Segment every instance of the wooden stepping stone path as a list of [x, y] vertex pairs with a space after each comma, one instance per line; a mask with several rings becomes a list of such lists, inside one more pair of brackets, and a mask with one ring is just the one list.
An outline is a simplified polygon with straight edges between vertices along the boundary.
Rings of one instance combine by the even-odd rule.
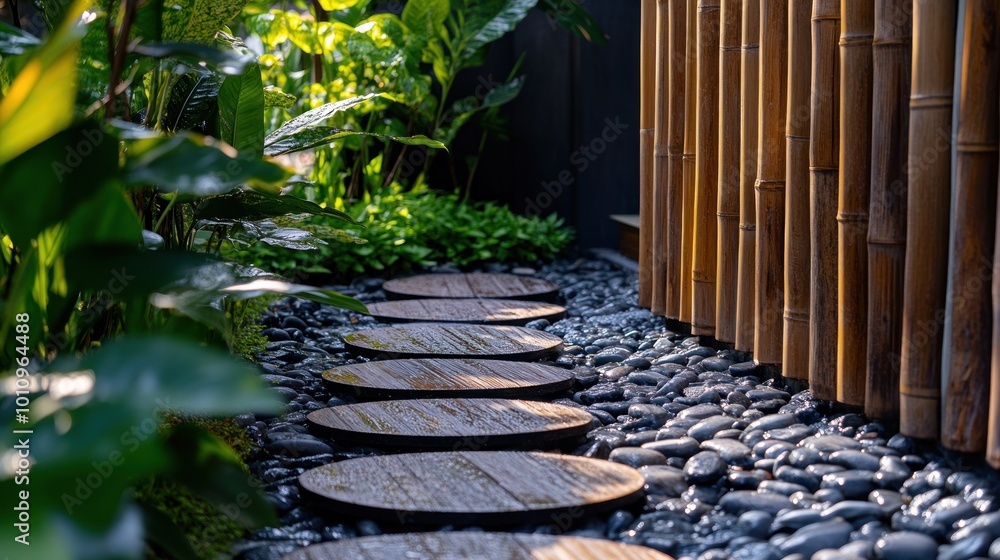
[[417, 324], [389, 327], [355, 332], [344, 337], [346, 350], [370, 358], [500, 358], [514, 360], [531, 360], [543, 358], [561, 347], [563, 339], [543, 331], [511, 326], [490, 326], [451, 324]]
[[566, 369], [536, 363], [514, 362], [495, 360], [449, 359], [412, 359], [408, 360], [385, 360], [341, 366], [324, 372], [323, 377], [334, 389], [350, 392], [360, 397], [381, 398], [459, 397], [533, 397], [568, 389], [573, 386], [575, 375]]
[[412, 400], [380, 401], [339, 406], [317, 410], [307, 416], [313, 427], [335, 439], [398, 447], [442, 447], [479, 449], [513, 445], [535, 445], [587, 434], [593, 418], [587, 411], [568, 406], [542, 402], [501, 399], [418, 399]]
[[527, 534], [468, 532], [431, 532], [427, 533], [407, 533], [355, 538], [313, 545], [285, 555], [282, 560], [379, 560], [396, 559], [419, 560], [673, 560], [670, 556], [645, 547], [592, 538]]
[[550, 300], [556, 297], [559, 287], [552, 282], [527, 276], [508, 274], [482, 273], [470, 273], [466, 274], [430, 274], [420, 275], [386, 281], [382, 288], [390, 299], [429, 298], [481, 298], [543, 300]]
[[554, 322], [566, 317], [566, 309], [562, 306], [541, 302], [495, 299], [472, 299], [412, 299], [374, 303], [367, 306], [370, 314], [379, 321], [390, 322], [439, 322], [508, 325], [523, 325], [534, 320], [545, 319]]
[[643, 475], [631, 467], [603, 460], [538, 452], [498, 451], [450, 451], [376, 456], [345, 460], [308, 470], [298, 478], [306, 495], [321, 505], [345, 515], [375, 518], [397, 523], [446, 524], [470, 525], [551, 522], [552, 515], [572, 510], [574, 516], [616, 508], [640, 498], [644, 483]]

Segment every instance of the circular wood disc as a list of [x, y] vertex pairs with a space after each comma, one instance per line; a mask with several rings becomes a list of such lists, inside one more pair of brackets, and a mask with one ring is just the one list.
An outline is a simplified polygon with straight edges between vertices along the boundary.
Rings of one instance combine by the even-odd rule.
[[392, 534], [349, 539], [313, 545], [285, 555], [282, 560], [341, 560], [345, 559], [364, 560], [405, 559], [412, 560], [573, 560], [590, 559], [613, 560], [674, 560], [669, 556], [646, 547], [593, 538], [514, 533], [454, 532], [427, 532]]
[[329, 464], [306, 471], [299, 478], [300, 485], [317, 503], [345, 515], [376, 518], [397, 523], [474, 525], [540, 522], [551, 521], [554, 514], [570, 511], [573, 516], [615, 508], [641, 497], [644, 477], [633, 468], [609, 461], [549, 453], [509, 451], [449, 451], [363, 457]]
[[559, 337], [537, 330], [511, 326], [488, 326], [453, 324], [412, 324], [355, 332], [344, 337], [346, 349], [353, 353], [372, 358], [413, 358], [424, 357], [447, 358], [498, 358], [522, 360], [540, 359], [561, 347], [562, 341]]
[[390, 322], [444, 322], [507, 325], [523, 325], [534, 320], [545, 319], [554, 322], [566, 317], [566, 309], [562, 306], [541, 302], [495, 299], [472, 299], [412, 299], [374, 303], [367, 306], [370, 314], [378, 320]]
[[413, 359], [409, 360], [385, 360], [341, 366], [324, 372], [323, 377], [330, 385], [341, 391], [351, 392], [361, 397], [386, 398], [450, 397], [532, 397], [569, 389], [573, 385], [574, 375], [566, 369], [537, 363], [513, 362], [496, 360], [445, 359]]
[[336, 439], [399, 447], [444, 447], [477, 449], [510, 445], [532, 445], [587, 434], [593, 417], [583, 410], [568, 406], [542, 402], [504, 399], [428, 399], [381, 401], [338, 406], [317, 410], [307, 416], [314, 427]]
[[389, 298], [398, 299], [421, 298], [483, 298], [549, 300], [555, 298], [558, 293], [558, 286], [552, 282], [527, 276], [508, 274], [484, 273], [465, 273], [461, 274], [431, 274], [419, 275], [386, 281], [383, 285], [383, 289]]

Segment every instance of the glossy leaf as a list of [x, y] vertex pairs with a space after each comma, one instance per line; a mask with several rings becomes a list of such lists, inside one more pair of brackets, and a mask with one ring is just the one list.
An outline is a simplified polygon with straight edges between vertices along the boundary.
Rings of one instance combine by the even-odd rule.
[[328, 215], [354, 224], [353, 219], [345, 213], [329, 208], [322, 207], [306, 200], [291, 196], [286, 196], [251, 190], [239, 190], [228, 194], [207, 199], [200, 204], [195, 213], [196, 219], [223, 220], [256, 220], [291, 214], [303, 214]]
[[608, 44], [604, 33], [595, 17], [576, 0], [539, 0], [538, 7], [542, 9], [550, 20], [561, 25], [580, 37], [595, 44], [602, 45]]
[[254, 57], [231, 49], [221, 50], [207, 45], [169, 41], [165, 42], [141, 44], [133, 47], [132, 52], [139, 55], [146, 56], [156, 59], [172, 57], [196, 67], [212, 66], [222, 73], [228, 75], [238, 75], [242, 73], [248, 64], [254, 61]]
[[421, 135], [402, 137], [380, 134], [345, 130], [332, 127], [319, 126], [303, 129], [291, 135], [286, 136], [272, 143], [265, 148], [264, 155], [271, 157], [305, 150], [330, 143], [345, 138], [363, 136], [372, 137], [387, 141], [392, 141], [409, 145], [420, 145], [438, 149], [448, 149], [444, 143]]
[[363, 0], [318, 0], [322, 8], [327, 11], [335, 11], [347, 9], [353, 7]]
[[211, 117], [217, 108], [220, 89], [220, 81], [218, 76], [213, 72], [203, 69], [186, 73], [179, 77], [172, 89], [166, 110], [163, 125], [166, 130], [173, 131], [189, 130]]
[[126, 183], [131, 186], [156, 185], [165, 192], [176, 192], [202, 197], [225, 193], [242, 184], [252, 182], [267, 184], [280, 183], [292, 175], [278, 165], [236, 153], [231, 146], [216, 141], [210, 137], [187, 134], [179, 134], [168, 138], [157, 138], [138, 140], [131, 144], [124, 170]]
[[326, 304], [362, 313], [368, 313], [367, 309], [364, 304], [355, 299], [331, 290], [325, 290], [310, 286], [289, 283], [284, 281], [276, 280], [259, 279], [244, 284], [232, 286], [223, 290], [226, 294], [231, 294], [242, 300], [269, 294], [293, 295]]
[[264, 94], [260, 68], [256, 62], [250, 62], [242, 74], [226, 77], [218, 91], [219, 127], [222, 139], [234, 147], [242, 154], [256, 158], [260, 158], [263, 152], [265, 132], [264, 127]]
[[0, 55], [6, 56], [17, 55], [27, 52], [41, 44], [41, 41], [36, 37], [22, 30], [0, 21]]
[[170, 0], [169, 5], [163, 12], [163, 27], [162, 32], [164, 40], [205, 44], [210, 43], [218, 32], [227, 24], [236, 17], [247, 4], [249, 0]]
[[438, 29], [444, 25], [450, 10], [449, 0], [409, 0], [403, 8], [401, 19], [407, 27], [418, 39], [420, 45], [426, 44], [429, 39], [438, 35]]
[[265, 154], [267, 151], [267, 147], [284, 137], [292, 135], [306, 128], [319, 125], [337, 113], [350, 109], [372, 99], [382, 96], [378, 92], [364, 95], [326, 104], [306, 112], [288, 121], [267, 136], [265, 140]]
[[484, 46], [498, 39], [515, 28], [526, 16], [529, 11], [537, 4], [539, 0], [496, 0], [483, 2], [470, 6], [470, 13], [467, 20], [467, 39], [465, 43], [465, 55], [469, 56]]

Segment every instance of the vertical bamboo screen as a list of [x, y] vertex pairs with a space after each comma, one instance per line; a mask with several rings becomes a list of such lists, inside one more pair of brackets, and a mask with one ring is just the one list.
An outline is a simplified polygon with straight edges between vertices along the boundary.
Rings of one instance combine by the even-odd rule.
[[897, 418], [899, 411], [899, 377], [902, 324], [903, 278], [905, 257], [908, 171], [909, 112], [907, 108], [911, 85], [911, 0], [876, 0], [873, 48], [873, 110], [870, 219], [868, 235], [868, 330], [865, 411], [872, 418]]
[[688, 69], [685, 85], [685, 128], [682, 161], [683, 204], [682, 221], [681, 283], [679, 319], [684, 322], [692, 322], [692, 266], [693, 262], [695, 171], [695, 152], [697, 133], [697, 99], [698, 95], [697, 56], [697, 0], [687, 0], [686, 9], [686, 65]]
[[697, 129], [695, 165], [694, 222], [693, 257], [692, 280], [693, 284], [692, 333], [713, 336], [715, 332], [715, 298], [717, 252], [717, 224], [716, 215], [718, 191], [718, 122], [715, 117], [719, 108], [719, 85], [720, 5], [719, 0], [698, 0], [698, 37], [697, 54], [698, 62]]
[[914, 41], [913, 45], [908, 168], [913, 170], [908, 179], [907, 227], [900, 374], [900, 431], [906, 435], [922, 438], [935, 438], [939, 435], [942, 346], [947, 280], [946, 267], [941, 264], [948, 261], [948, 236], [943, 234], [950, 228], [952, 118], [957, 0], [943, 0], [936, 2], [915, 2], [913, 13]]
[[665, 236], [669, 201], [668, 196], [668, 168], [669, 156], [668, 152], [669, 108], [667, 100], [668, 96], [669, 62], [668, 0], [657, 0], [655, 61], [654, 144], [652, 195], [652, 254], [651, 258], [650, 307], [652, 312], [662, 315], [666, 314], [666, 264], [667, 256]]
[[874, 24], [874, 0], [841, 0], [841, 133], [838, 219], [839, 225], [838, 264], [838, 400], [850, 405], [863, 405], [866, 387], [865, 372], [867, 350], [867, 239], [869, 203], [872, 118], [872, 47]]
[[743, 0], [741, 23], [742, 30], [741, 73], [740, 177], [739, 181], [740, 225], [735, 345], [738, 350], [751, 351], [753, 347], [754, 331], [755, 276], [756, 258], [756, 206], [755, 191], [758, 131], [759, 55], [759, 0]]
[[721, 12], [719, 83], [718, 197], [717, 202], [718, 226], [716, 278], [716, 339], [731, 343], [736, 341], [736, 315], [738, 275], [740, 201], [740, 161], [741, 45], [741, 0], [723, 0]]
[[756, 263], [755, 332], [754, 353], [757, 360], [764, 364], [779, 364], [782, 356], [783, 270], [783, 247], [785, 216], [785, 125], [787, 77], [787, 0], [760, 0], [760, 66], [759, 79], [758, 158], [756, 187]]
[[945, 366], [948, 370], [947, 399], [943, 412], [941, 434], [943, 444], [950, 449], [971, 452], [984, 450], [986, 438], [989, 392], [970, 388], [988, 388], [992, 337], [991, 279], [995, 239], [998, 169], [998, 143], [1000, 139], [1000, 97], [1000, 8], [995, 0], [967, 0], [959, 102], [954, 216], [951, 252], [951, 299], [949, 311], [952, 328], [950, 339], [945, 340]]
[[799, 0], [788, 0], [788, 50], [786, 130], [786, 172], [784, 251], [784, 312], [782, 369], [785, 377], [795, 379], [808, 379], [809, 338], [810, 255], [809, 162], [811, 52], [810, 3]]
[[654, 104], [656, 8], [656, 0], [641, 0], [640, 69], [640, 114], [639, 118], [640, 150], [639, 164], [640, 190], [639, 304], [646, 307], [651, 305], [652, 292], [653, 188], [654, 114]]
[[935, 438], [954, 451], [985, 452], [988, 462], [1000, 469], [1000, 323], [1000, 141], [1000, 1], [966, 0], [959, 19], [959, 0], [659, 0], [659, 22], [644, 2], [644, 53], [652, 19], [658, 47], [653, 83], [645, 70], [643, 104], [654, 94], [653, 132], [640, 148], [655, 149], [656, 164], [642, 156], [643, 173], [655, 169], [655, 181], [643, 180], [643, 210], [647, 256], [641, 284], [643, 303], [660, 313], [692, 324], [693, 333], [711, 335], [792, 378], [807, 378], [814, 397], [864, 407], [869, 416], [898, 422], [904, 435]]
[[681, 296], [681, 270], [683, 207], [683, 171], [682, 164], [685, 130], [685, 106], [686, 80], [693, 77], [693, 69], [687, 68], [686, 41], [687, 25], [686, 0], [669, 0], [668, 27], [668, 100], [669, 114], [667, 138], [668, 157], [666, 174], [667, 204], [666, 246], [667, 257], [665, 290], [665, 316], [672, 319], [679, 319]]
[[810, 178], [811, 262], [809, 383], [815, 398], [830, 400], [836, 399], [837, 341], [838, 332], [837, 315], [838, 229], [837, 220], [839, 177], [839, 153], [840, 65], [839, 58], [840, 10], [839, 0], [814, 0], [812, 18], [812, 57], [810, 143]]

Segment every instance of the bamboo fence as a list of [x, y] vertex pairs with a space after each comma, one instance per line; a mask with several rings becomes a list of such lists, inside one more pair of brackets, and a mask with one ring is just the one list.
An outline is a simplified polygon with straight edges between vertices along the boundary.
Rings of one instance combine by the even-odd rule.
[[787, 377], [806, 380], [815, 397], [864, 408], [869, 416], [898, 424], [905, 435], [938, 440], [950, 450], [981, 453], [1000, 469], [1000, 323], [1000, 274], [1000, 12], [1000, 1], [950, 0], [661, 0], [658, 33], [659, 78], [648, 86], [656, 98], [657, 179], [646, 199], [657, 231], [647, 234], [664, 252], [651, 264], [649, 286], [659, 286], [657, 312], [692, 324], [692, 331], [753, 354], [754, 361]]
[[655, 80], [656, 44], [656, 0], [641, 0], [640, 67], [640, 100], [639, 133], [640, 151], [639, 158], [640, 192], [639, 283], [639, 305], [650, 307], [652, 298], [653, 211], [653, 170], [655, 113], [654, 108], [655, 95], [654, 84]]
[[782, 370], [786, 378], [808, 380], [809, 367], [809, 323], [810, 269], [809, 142], [811, 110], [811, 5], [800, 0], [788, 0], [788, 49], [786, 131], [786, 171], [784, 254], [784, 312]]
[[668, 103], [669, 89], [669, 27], [668, 0], [657, 0], [655, 61], [654, 148], [652, 192], [652, 224], [651, 255], [652, 276], [650, 283], [650, 308], [653, 313], [666, 315], [667, 249], [666, 225], [669, 208], [668, 172], [669, 162], [669, 120], [670, 116]]
[[739, 194], [740, 204], [740, 224], [735, 348], [742, 351], [752, 351], [754, 342], [754, 324], [756, 240], [756, 205], [755, 192], [758, 128], [759, 23], [759, 0], [743, 0], [741, 20], [741, 71], [740, 178]]

